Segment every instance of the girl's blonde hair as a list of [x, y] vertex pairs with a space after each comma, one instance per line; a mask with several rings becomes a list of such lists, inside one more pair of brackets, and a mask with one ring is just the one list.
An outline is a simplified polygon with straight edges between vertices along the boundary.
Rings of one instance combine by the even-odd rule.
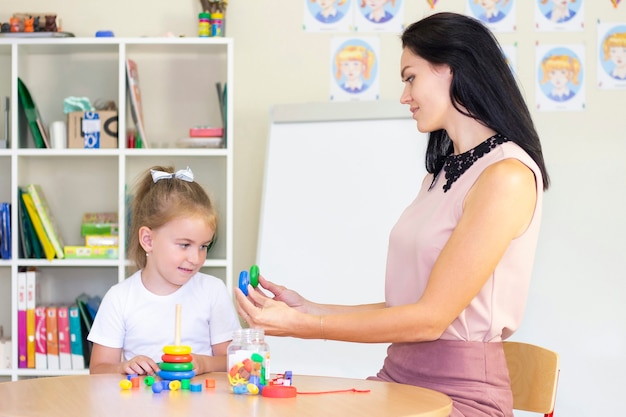
[[605, 61], [610, 59], [610, 47], [621, 47], [626, 48], [626, 32], [621, 32], [619, 33], [614, 33], [606, 37], [602, 45], [604, 54], [604, 59]]
[[375, 61], [375, 56], [373, 52], [364, 46], [354, 45], [347, 45], [337, 53], [335, 60], [337, 69], [336, 78], [340, 79], [342, 75], [340, 67], [341, 63], [347, 61], [358, 61], [362, 63], [364, 67], [363, 76], [365, 79], [369, 79], [371, 75], [371, 70]]
[[135, 183], [131, 196], [131, 215], [129, 233], [128, 257], [140, 270], [146, 266], [146, 254], [139, 241], [139, 229], [144, 226], [154, 230], [160, 228], [175, 218], [199, 216], [205, 219], [207, 225], [214, 230], [213, 242], [215, 241], [218, 218], [217, 212], [209, 197], [201, 185], [194, 181], [188, 181], [176, 178], [165, 178], [154, 182], [150, 170], [155, 170], [170, 173], [175, 172], [173, 167], [153, 166]]
[[580, 61], [578, 59], [568, 55], [554, 55], [544, 59], [541, 65], [543, 72], [543, 78], [542, 83], [546, 83], [549, 79], [549, 72], [555, 70], [567, 70], [571, 75], [569, 78], [571, 82], [575, 85], [579, 84], [578, 77], [581, 67]]

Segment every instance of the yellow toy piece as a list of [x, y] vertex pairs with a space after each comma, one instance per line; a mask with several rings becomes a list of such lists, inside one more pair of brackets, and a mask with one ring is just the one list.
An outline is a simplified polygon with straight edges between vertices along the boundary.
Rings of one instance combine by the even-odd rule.
[[122, 390], [130, 390], [132, 387], [132, 383], [130, 380], [126, 379], [119, 381], [119, 385]]
[[174, 380], [169, 383], [169, 389], [172, 391], [176, 391], [180, 390], [182, 383], [181, 385], [181, 381], [177, 380]]
[[185, 355], [190, 354], [192, 350], [190, 346], [182, 345], [168, 345], [163, 348], [163, 352], [166, 354], [175, 355]]

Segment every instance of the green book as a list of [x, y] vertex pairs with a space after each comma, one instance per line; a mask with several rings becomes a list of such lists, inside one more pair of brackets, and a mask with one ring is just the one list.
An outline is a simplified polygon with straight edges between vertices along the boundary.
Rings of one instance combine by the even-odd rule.
[[39, 259], [44, 258], [44, 254], [43, 249], [30, 218], [26, 210], [25, 204], [22, 195], [25, 191], [20, 187], [18, 187], [19, 204], [18, 209], [20, 215], [22, 230], [23, 228], [23, 238], [20, 234], [20, 238], [25, 240], [25, 246], [31, 249], [27, 249], [27, 253], [23, 253], [25, 258], [34, 258]]
[[64, 259], [64, 243], [58, 227], [50, 209], [48, 202], [42, 187], [38, 184], [30, 184], [26, 186], [26, 190], [32, 198], [46, 234], [54, 249], [58, 259]]

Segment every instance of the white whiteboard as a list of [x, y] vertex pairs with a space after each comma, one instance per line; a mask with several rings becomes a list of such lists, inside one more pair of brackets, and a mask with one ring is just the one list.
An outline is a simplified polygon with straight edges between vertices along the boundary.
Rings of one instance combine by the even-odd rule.
[[[261, 210], [257, 259], [261, 273], [267, 278], [297, 291], [309, 299], [320, 303], [359, 304], [384, 301], [384, 278], [389, 232], [401, 212], [415, 197], [425, 173], [424, 159], [427, 137], [419, 133], [407, 107], [386, 101], [282, 105], [273, 109], [270, 123]], [[376, 374], [383, 365], [387, 344], [360, 344], [315, 340], [267, 337], [272, 356], [271, 372], [280, 373], [291, 369], [294, 373], [362, 378]]]

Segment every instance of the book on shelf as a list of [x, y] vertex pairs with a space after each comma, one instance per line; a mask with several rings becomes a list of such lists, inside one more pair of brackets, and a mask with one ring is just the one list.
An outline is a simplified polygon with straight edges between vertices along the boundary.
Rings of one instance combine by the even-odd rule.
[[29, 269], [25, 272], [26, 276], [26, 325], [27, 347], [27, 368], [36, 368], [36, 317], [35, 312], [37, 295], [38, 291], [37, 286], [37, 270]]
[[89, 366], [92, 347], [93, 343], [88, 340], [87, 339], [89, 333], [94, 319], [87, 306], [88, 302], [91, 297], [85, 293], [81, 293], [75, 300], [81, 319], [81, 328], [83, 339], [83, 354], [85, 362], [85, 366]]
[[10, 203], [2, 202], [4, 203], [0, 203], [0, 257], [3, 259], [11, 259], [12, 255], [11, 246], [11, 207]]
[[28, 192], [23, 192], [21, 195], [26, 208], [26, 211], [32, 223], [38, 239], [41, 244], [46, 259], [51, 260], [55, 258], [55, 250], [44, 229], [31, 196]]
[[46, 148], [46, 143], [44, 140], [45, 130], [43, 130], [43, 126], [45, 126], [39, 111], [31, 94], [24, 82], [18, 76], [18, 95], [22, 110], [33, 138], [36, 148]]
[[17, 315], [18, 337], [17, 343], [18, 351], [18, 368], [27, 368], [27, 352], [26, 313], [26, 271], [18, 271], [17, 278]]
[[112, 235], [117, 236], [119, 235], [118, 214], [115, 212], [88, 212], [83, 214], [81, 222], [81, 236], [85, 237], [89, 235]]
[[35, 369], [48, 369], [47, 356], [47, 343], [46, 320], [46, 306], [37, 305], [35, 309]]
[[[35, 335], [34, 368], [40, 370], [80, 370], [88, 367], [91, 351], [91, 343], [87, 341], [88, 332], [82, 319], [80, 310], [77, 304], [64, 305], [37, 305], [34, 310], [35, 324]], [[91, 323], [92, 321], [90, 313], [86, 313]]]
[[85, 235], [85, 246], [92, 247], [119, 247], [119, 235], [106, 235]]
[[57, 321], [57, 306], [48, 306], [46, 309], [46, 325], [47, 335], [46, 339], [47, 343], [46, 350], [47, 348], [47, 362], [49, 370], [56, 370], [60, 369], [59, 354], [58, 326]]
[[26, 232], [24, 224], [24, 211], [23, 204], [21, 200], [21, 195], [19, 195], [18, 198], [17, 212], [18, 216], [18, 256], [20, 259], [31, 258], [33, 257], [33, 251], [30, 240], [26, 236]]
[[69, 319], [69, 311], [67, 305], [61, 305], [57, 307], [57, 323], [59, 354], [59, 364], [61, 370], [67, 370], [72, 369], [71, 354]]
[[83, 344], [84, 342], [82, 333], [82, 326], [80, 314], [77, 304], [73, 304], [68, 307], [70, 337], [71, 359], [71, 363], [72, 369], [76, 370], [85, 368], [85, 362]]
[[66, 259], [118, 259], [119, 255], [118, 246], [65, 246], [64, 249]]
[[220, 112], [222, 120], [223, 130], [223, 146], [226, 147], [227, 145], [226, 141], [227, 135], [227, 85], [225, 82], [222, 86], [222, 82], [216, 82], [216, 87]]
[[30, 184], [25, 188], [33, 201], [46, 234], [51, 243], [54, 248], [57, 259], [64, 259], [64, 242], [60, 233], [54, 217], [51, 211], [46, 197], [42, 187], [38, 184]]
[[87, 307], [88, 299], [89, 301], [89, 297], [86, 293], [82, 293], [76, 297], [75, 301], [80, 313], [82, 321], [85, 325], [87, 332], [91, 331], [91, 326], [93, 323], [93, 318]]
[[44, 252], [40, 241], [35, 230], [29, 214], [28, 213], [22, 195], [24, 192], [22, 188], [18, 186], [18, 204], [19, 232], [20, 243], [23, 248], [23, 258], [34, 258], [39, 259], [44, 257]]
[[127, 89], [129, 96], [131, 115], [136, 127], [139, 138], [136, 138], [136, 143], [140, 142], [142, 146], [137, 146], [135, 147], [149, 148], [147, 139], [145, 134], [143, 110], [139, 75], [137, 63], [131, 59], [126, 59], [127, 85]]

